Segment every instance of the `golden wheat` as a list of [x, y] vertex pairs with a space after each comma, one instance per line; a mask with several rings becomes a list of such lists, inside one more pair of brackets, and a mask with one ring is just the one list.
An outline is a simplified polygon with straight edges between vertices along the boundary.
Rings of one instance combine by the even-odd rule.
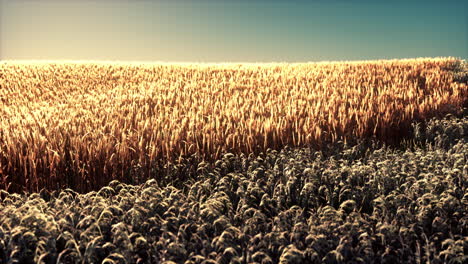
[[149, 64], [26, 62], [4, 62], [0, 64], [0, 182], [16, 184], [34, 190], [44, 186], [55, 186], [59, 182], [82, 186], [88, 184], [102, 185], [113, 179], [121, 179], [129, 173], [129, 168], [139, 167], [146, 175], [159, 160], [174, 161], [178, 158], [196, 153], [214, 159], [224, 152], [247, 153], [285, 146], [317, 146], [326, 141], [346, 140], [371, 136], [384, 137], [394, 136], [397, 130], [408, 125], [411, 120], [427, 118], [437, 112], [449, 112], [459, 108], [467, 101], [467, 85], [453, 82], [453, 75], [450, 70], [458, 59], [448, 58], [427, 59], [293, 64]]

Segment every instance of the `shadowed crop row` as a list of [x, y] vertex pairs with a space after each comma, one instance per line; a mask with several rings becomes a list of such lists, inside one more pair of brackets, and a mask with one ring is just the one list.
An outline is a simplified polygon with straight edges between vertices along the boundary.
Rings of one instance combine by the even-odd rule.
[[467, 188], [468, 118], [460, 119], [452, 117], [414, 126], [414, 137], [410, 143], [413, 149], [400, 150], [369, 144], [347, 146], [338, 144], [328, 153], [308, 149], [286, 148], [280, 151], [269, 150], [256, 156], [225, 154], [214, 163], [201, 163], [197, 165], [197, 178], [185, 182], [184, 187], [162, 186], [154, 179], [140, 185], [130, 185], [114, 181], [98, 191], [80, 194], [70, 189], [50, 192], [44, 191], [27, 195], [0, 193], [0, 263], [244, 263], [466, 263], [468, 243], [468, 195]]

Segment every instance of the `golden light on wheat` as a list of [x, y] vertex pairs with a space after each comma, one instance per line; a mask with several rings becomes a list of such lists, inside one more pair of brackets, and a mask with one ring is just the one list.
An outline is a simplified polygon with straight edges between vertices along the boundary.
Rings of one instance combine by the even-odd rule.
[[46, 186], [55, 186], [67, 176], [78, 188], [92, 184], [102, 185], [113, 179], [123, 179], [129, 172], [129, 168], [140, 167], [143, 174], [149, 174], [150, 168], [160, 160], [175, 161], [179, 158], [197, 153], [207, 158], [217, 158], [224, 152], [247, 153], [285, 146], [320, 146], [322, 142], [357, 139], [374, 135], [383, 138], [395, 136], [399, 128], [409, 125], [412, 120], [427, 118], [437, 112], [451, 112], [461, 107], [466, 101], [468, 93], [466, 84], [453, 82], [453, 75], [449, 69], [458, 61], [452, 58], [403, 60], [291, 64], [183, 64], [55, 63], [5, 62], [0, 64], [0, 177], [4, 187], [12, 182], [33, 190]]

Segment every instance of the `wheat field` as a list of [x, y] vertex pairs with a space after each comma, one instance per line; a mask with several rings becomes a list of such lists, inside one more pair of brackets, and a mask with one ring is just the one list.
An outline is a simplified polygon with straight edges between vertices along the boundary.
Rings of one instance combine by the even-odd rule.
[[451, 69], [460, 61], [454, 58], [421, 58], [421, 59], [291, 64], [191, 64], [68, 62], [0, 62], [0, 189], [37, 191], [44, 187], [56, 189], [62, 187], [72, 179], [77, 190], [92, 186], [101, 186], [115, 179], [124, 179], [134, 167], [145, 177], [151, 177], [151, 168], [162, 162], [176, 162], [185, 157], [196, 154], [206, 159], [216, 159], [225, 152], [250, 153], [290, 146], [310, 146], [318, 148], [325, 142], [348, 141], [369, 137], [388, 139], [400, 136], [412, 121], [426, 119], [437, 114], [457, 111], [465, 104], [468, 93], [467, 84], [454, 82]]

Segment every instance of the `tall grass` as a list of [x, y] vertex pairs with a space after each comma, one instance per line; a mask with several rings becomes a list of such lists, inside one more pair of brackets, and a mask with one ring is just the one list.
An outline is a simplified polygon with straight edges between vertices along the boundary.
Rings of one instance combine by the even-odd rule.
[[436, 114], [457, 111], [466, 101], [468, 90], [466, 84], [454, 82], [451, 70], [459, 61], [452, 58], [293, 64], [182, 64], [178, 65], [162, 64], [4, 62], [0, 66], [0, 188], [38, 190], [43, 187], [56, 188], [68, 185], [81, 189], [103, 185], [113, 179], [126, 179], [134, 169], [147, 178], [151, 173], [151, 169], [160, 161], [174, 161], [192, 154], [198, 154], [208, 159], [217, 158], [224, 152], [249, 153], [287, 145], [320, 147], [323, 142], [346, 141], [372, 136], [384, 139], [398, 137], [413, 119], [425, 119]]

